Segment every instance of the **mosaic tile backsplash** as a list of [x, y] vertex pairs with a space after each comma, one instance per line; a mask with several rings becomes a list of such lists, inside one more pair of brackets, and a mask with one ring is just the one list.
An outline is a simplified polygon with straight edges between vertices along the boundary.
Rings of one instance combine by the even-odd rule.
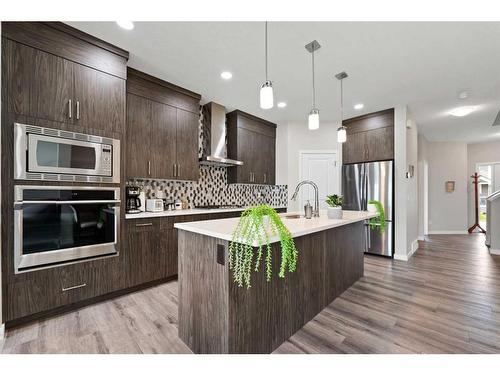
[[238, 205], [249, 206], [259, 204], [267, 204], [278, 207], [286, 207], [288, 202], [287, 185], [265, 185], [227, 184], [227, 168], [201, 165], [200, 168], [200, 176], [198, 182], [190, 181], [161, 180], [135, 179], [127, 181], [127, 185], [140, 186], [146, 194], [146, 198], [155, 198], [158, 191], [162, 190], [167, 200], [174, 200], [178, 198], [188, 202], [189, 208], [193, 208], [197, 206], [216, 205]]

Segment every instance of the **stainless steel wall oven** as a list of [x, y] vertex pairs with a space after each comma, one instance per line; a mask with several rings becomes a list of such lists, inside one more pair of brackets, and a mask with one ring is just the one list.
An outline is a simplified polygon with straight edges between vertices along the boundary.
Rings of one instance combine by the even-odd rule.
[[120, 188], [64, 186], [15, 186], [14, 217], [14, 230], [15, 272], [18, 273], [36, 268], [57, 265], [62, 263], [118, 253], [117, 244], [119, 240], [120, 208]]
[[55, 129], [15, 123], [14, 128], [14, 179], [62, 181], [120, 183], [120, 140]]

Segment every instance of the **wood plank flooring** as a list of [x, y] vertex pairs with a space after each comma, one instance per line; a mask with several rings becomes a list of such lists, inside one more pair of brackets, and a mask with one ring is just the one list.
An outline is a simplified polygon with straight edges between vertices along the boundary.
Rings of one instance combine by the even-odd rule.
[[[484, 244], [484, 235], [429, 235], [409, 262], [394, 261], [372, 256], [365, 256], [365, 276], [278, 348], [274, 353], [500, 353], [500, 256], [490, 256]], [[7, 330], [5, 339], [0, 341], [0, 350], [4, 353], [190, 353], [189, 349], [177, 336], [177, 281], [169, 283], [83, 308], [73, 312]]]

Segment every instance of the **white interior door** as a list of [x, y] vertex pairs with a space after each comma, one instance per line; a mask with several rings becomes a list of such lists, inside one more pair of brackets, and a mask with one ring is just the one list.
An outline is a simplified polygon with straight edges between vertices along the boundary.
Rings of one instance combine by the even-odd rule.
[[[319, 189], [319, 195], [320, 209], [326, 209], [326, 205], [325, 200], [327, 195], [336, 194], [340, 194], [340, 187], [339, 174], [340, 166], [338, 160], [338, 155], [336, 151], [300, 151], [300, 181], [306, 180], [310, 180], [317, 184]], [[304, 185], [301, 189], [301, 193], [299, 201], [299, 211], [302, 211], [308, 199], [314, 208], [314, 189], [308, 185]]]

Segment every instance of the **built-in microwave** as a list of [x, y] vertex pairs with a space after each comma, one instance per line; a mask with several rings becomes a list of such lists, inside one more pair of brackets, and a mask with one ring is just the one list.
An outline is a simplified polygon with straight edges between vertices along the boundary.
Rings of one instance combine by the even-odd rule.
[[14, 178], [24, 180], [38, 180], [61, 181], [111, 183], [120, 183], [120, 141], [115, 139], [37, 126], [14, 123]]

